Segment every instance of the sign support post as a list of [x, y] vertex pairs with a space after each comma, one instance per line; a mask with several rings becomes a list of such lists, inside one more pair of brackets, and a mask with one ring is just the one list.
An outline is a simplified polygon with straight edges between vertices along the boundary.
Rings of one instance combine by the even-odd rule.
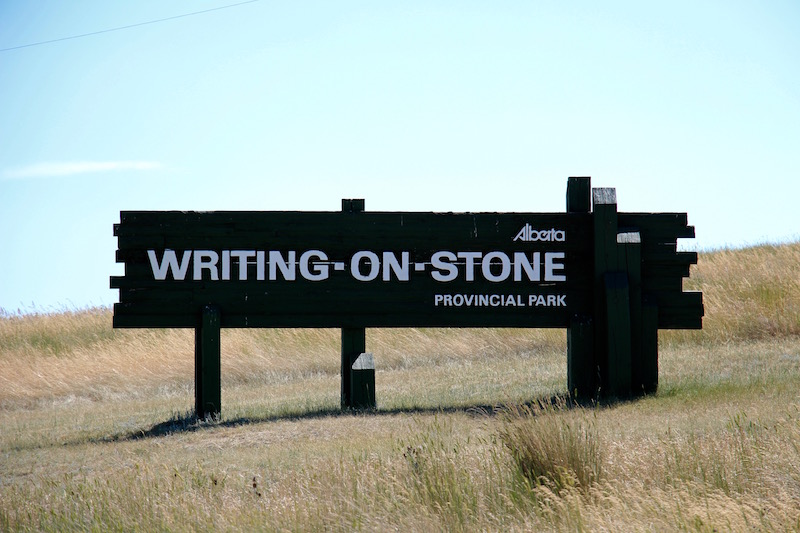
[[[576, 314], [571, 317], [567, 333], [567, 373], [568, 391], [571, 396], [582, 399], [594, 397], [598, 389], [598, 370], [595, 360], [594, 337], [594, 322], [593, 317], [586, 314]], [[569, 177], [567, 191], [567, 213], [591, 213], [591, 189], [589, 177]]]
[[195, 330], [195, 406], [197, 417], [203, 419], [209, 416], [219, 416], [221, 411], [221, 390], [220, 351], [221, 323], [219, 309], [211, 305], [203, 306], [200, 324]]
[[[366, 329], [362, 327], [341, 328], [341, 409], [375, 409], [375, 396], [374, 369], [371, 374], [359, 373], [357, 385], [353, 367], [354, 363], [366, 349]], [[365, 206], [365, 199], [342, 199], [342, 212], [356, 214], [363, 213]], [[371, 399], [366, 395], [361, 393], [366, 390], [372, 390]]]

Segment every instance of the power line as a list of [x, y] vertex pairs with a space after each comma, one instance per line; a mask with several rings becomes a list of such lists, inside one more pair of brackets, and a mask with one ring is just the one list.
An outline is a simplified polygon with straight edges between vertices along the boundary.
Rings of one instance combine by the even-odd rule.
[[239, 6], [260, 1], [261, 0], [248, 0], [236, 3], [208, 9], [149, 21], [123, 26], [76, 35], [49, 40], [36, 42], [7, 48], [0, 49], [0, 52], [5, 52], [30, 47], [86, 37], [138, 27], [192, 16]]

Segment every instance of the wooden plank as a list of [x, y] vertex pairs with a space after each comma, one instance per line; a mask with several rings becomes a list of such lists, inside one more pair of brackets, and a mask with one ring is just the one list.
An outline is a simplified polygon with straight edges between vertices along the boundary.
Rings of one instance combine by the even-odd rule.
[[701, 292], [688, 291], [679, 293], [655, 293], [651, 295], [653, 302], [658, 304], [658, 327], [662, 329], [702, 329], [702, 319], [704, 312], [703, 296]]
[[667, 292], [681, 292], [683, 289], [683, 277], [647, 277], [645, 273], [643, 276], [643, 287], [646, 292], [656, 293]]
[[643, 242], [652, 242], [665, 243], [674, 242], [679, 238], [695, 238], [694, 226], [688, 226], [688, 217], [686, 213], [620, 213], [619, 224], [620, 228], [633, 228], [641, 233]]
[[[222, 327], [231, 328], [268, 328], [272, 327], [287, 328], [334, 328], [363, 326], [368, 327], [508, 327], [531, 328], [565, 328], [569, 326], [571, 314], [568, 310], [562, 310], [546, 316], [525, 314], [517, 315], [507, 312], [487, 319], [485, 314], [477, 314], [466, 311], [459, 314], [440, 315], [433, 312], [428, 312], [415, 315], [401, 309], [383, 314], [351, 313], [347, 314], [303, 312], [274, 314], [266, 314], [254, 310], [250, 315], [234, 308], [228, 308], [222, 318]], [[114, 326], [136, 328], [159, 327], [177, 328], [194, 327], [196, 322], [194, 308], [187, 307], [176, 310], [157, 305], [132, 307], [131, 304], [115, 304]], [[117, 310], [121, 307], [128, 307], [124, 313]]]
[[648, 247], [643, 245], [643, 260], [646, 264], [657, 265], [671, 265], [675, 264], [682, 265], [692, 265], [697, 264], [698, 256], [696, 252], [677, 252], [674, 245], [660, 245], [657, 247]]
[[672, 314], [670, 309], [659, 309], [658, 324], [658, 329], [693, 329], [698, 330], [702, 329], [702, 317], [694, 315], [693, 316]]
[[702, 292], [696, 291], [686, 291], [678, 293], [658, 293], [656, 296], [656, 301], [659, 308], [682, 308], [688, 311], [703, 310], [703, 296]]

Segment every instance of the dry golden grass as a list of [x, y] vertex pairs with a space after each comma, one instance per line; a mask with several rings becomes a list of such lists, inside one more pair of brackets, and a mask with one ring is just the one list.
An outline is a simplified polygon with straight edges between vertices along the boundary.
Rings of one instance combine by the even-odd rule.
[[[800, 531], [800, 286], [794, 269], [800, 262], [800, 244], [704, 254], [686, 287], [704, 291], [707, 315], [703, 332], [665, 332], [661, 337], [659, 393], [640, 401], [593, 409], [534, 408], [520, 404], [563, 393], [567, 384], [564, 331], [500, 330], [368, 330], [366, 348], [376, 354], [378, 412], [345, 415], [339, 412], [339, 335], [333, 330], [225, 330], [222, 337], [223, 417], [216, 423], [198, 423], [188, 416], [193, 403], [193, 336], [191, 331], [111, 330], [111, 312], [101, 309], [48, 315], [0, 317], [0, 530], [63, 530], [466, 531]], [[519, 461], [527, 453], [543, 453], [544, 460], [569, 447], [570, 454], [533, 476]], [[499, 404], [512, 406], [503, 416], [482, 407]]]
[[694, 342], [719, 343], [744, 340], [754, 340], [772, 338], [776, 336], [799, 336], [800, 331], [800, 243], [783, 245], [766, 245], [740, 250], [722, 250], [701, 254], [697, 265], [692, 268], [691, 277], [684, 282], [685, 290], [703, 290], [706, 316], [702, 332], [679, 331], [666, 333], [665, 338], [669, 340], [690, 340]]
[[[82, 313], [2, 318], [0, 325], [0, 408], [33, 406], [38, 402], [117, 399], [151, 394], [155, 391], [182, 394], [193, 385], [194, 339], [192, 330], [111, 330], [111, 311], [98, 309]], [[492, 372], [509, 374], [513, 369], [504, 368], [504, 359], [535, 358], [540, 354], [561, 351], [566, 343], [564, 333], [556, 331], [399, 329], [395, 330], [369, 330], [366, 348], [377, 353], [380, 371], [404, 373], [415, 379], [424, 379], [425, 369], [437, 366], [467, 366], [473, 364], [495, 367]], [[340, 369], [338, 330], [277, 330], [224, 330], [222, 334], [222, 369], [223, 389], [251, 385], [268, 386], [316, 376], [338, 376]]]

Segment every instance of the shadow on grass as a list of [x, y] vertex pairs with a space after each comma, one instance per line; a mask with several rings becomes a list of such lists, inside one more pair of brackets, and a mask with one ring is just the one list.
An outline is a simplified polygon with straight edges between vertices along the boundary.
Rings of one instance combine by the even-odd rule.
[[[347, 409], [325, 408], [321, 409], [227, 419], [212, 417], [198, 419], [193, 412], [178, 414], [169, 419], [145, 429], [129, 431], [97, 439], [103, 442], [114, 442], [154, 438], [183, 433], [190, 433], [209, 428], [223, 428], [282, 421], [295, 421], [358, 416], [392, 416], [400, 414], [439, 414], [462, 413], [478, 417], [492, 417], [507, 411], [510, 406], [506, 404], [476, 404], [470, 405], [426, 407], [409, 407], [386, 409]], [[599, 403], [595, 400], [577, 401], [564, 394], [533, 399], [513, 406], [557, 406], [569, 408], [578, 407], [607, 408], [629, 400], [605, 400]]]

